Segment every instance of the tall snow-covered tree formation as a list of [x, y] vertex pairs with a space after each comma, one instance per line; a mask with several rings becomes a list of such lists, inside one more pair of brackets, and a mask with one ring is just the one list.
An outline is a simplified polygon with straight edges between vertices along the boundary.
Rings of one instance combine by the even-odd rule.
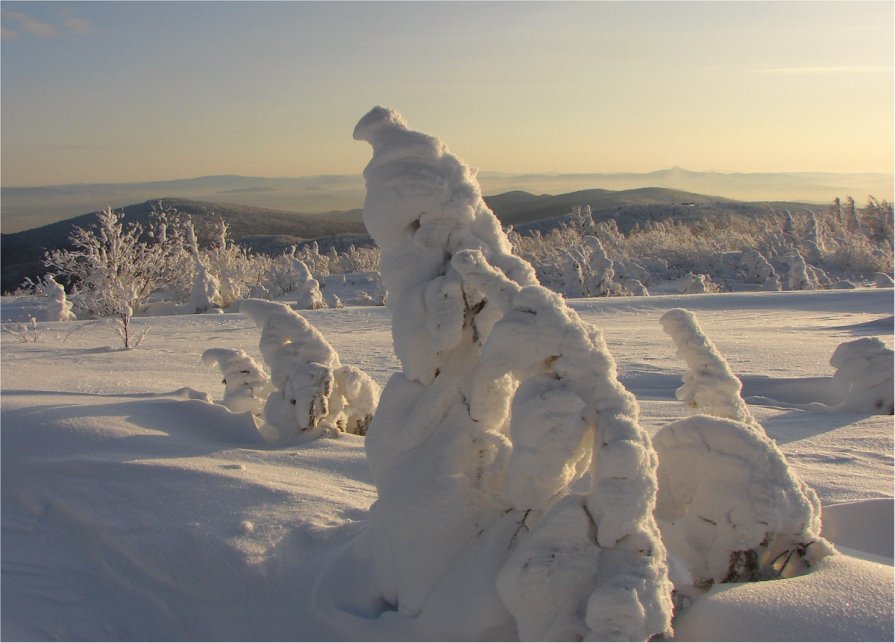
[[382, 275], [393, 314], [394, 347], [403, 367], [387, 384], [366, 440], [367, 456], [380, 497], [372, 508], [362, 550], [375, 570], [379, 595], [368, 604], [381, 605], [383, 619], [409, 618], [425, 637], [447, 639], [485, 638], [642, 640], [670, 630], [671, 598], [664, 549], [654, 517], [657, 460], [649, 439], [639, 426], [637, 401], [618, 383], [615, 364], [599, 332], [566, 307], [561, 297], [538, 285], [532, 266], [515, 256], [495, 216], [483, 202], [474, 172], [434, 137], [411, 130], [397, 111], [376, 107], [359, 121], [353, 136], [373, 145], [373, 157], [364, 173], [368, 187], [363, 220], [382, 251]]

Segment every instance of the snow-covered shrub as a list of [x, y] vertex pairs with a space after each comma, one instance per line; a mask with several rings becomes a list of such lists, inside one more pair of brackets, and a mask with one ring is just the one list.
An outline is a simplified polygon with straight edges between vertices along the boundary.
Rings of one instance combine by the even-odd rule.
[[353, 135], [372, 144], [374, 155], [364, 173], [368, 187], [363, 220], [382, 251], [382, 278], [390, 292], [395, 350], [403, 369], [389, 380], [365, 444], [379, 498], [371, 510], [364, 546], [376, 571], [381, 610], [391, 605], [401, 617], [413, 619], [427, 638], [476, 639], [511, 636], [643, 640], [670, 629], [671, 599], [663, 546], [652, 514], [657, 463], [648, 438], [638, 425], [636, 400], [617, 382], [614, 363], [598, 330], [583, 323], [559, 296], [538, 285], [531, 265], [512, 254], [510, 244], [482, 199], [473, 172], [436, 138], [408, 129], [398, 112], [376, 107], [359, 122]]
[[891, 276], [887, 274], [878, 272], [874, 274], [874, 285], [878, 288], [890, 288], [895, 287], [895, 282]]
[[300, 259], [294, 259], [292, 268], [294, 277], [292, 292], [295, 292], [297, 297], [296, 304], [301, 309], [315, 309], [324, 308], [326, 305], [320, 290], [319, 282], [313, 278], [307, 266]]
[[678, 292], [682, 294], [701, 294], [719, 292], [719, 287], [712, 281], [710, 276], [703, 274], [695, 274], [691, 272], [672, 282], [672, 287]]
[[761, 253], [753, 249], [746, 249], [740, 254], [739, 263], [739, 270], [746, 281], [757, 284], [764, 290], [777, 291], [781, 290], [781, 285], [779, 277], [773, 267]]
[[143, 226], [134, 223], [125, 229], [122, 220], [123, 216], [107, 208], [98, 214], [99, 223], [96, 229], [75, 228], [70, 239], [74, 250], [58, 249], [46, 255], [43, 263], [75, 285], [77, 291], [70, 299], [90, 316], [116, 318], [120, 323], [120, 333], [126, 349], [130, 347], [130, 321], [133, 315], [143, 309], [151, 295], [167, 285], [176, 273], [172, 266], [183, 258], [182, 231], [167, 226], [165, 237], [154, 236], [154, 240], [142, 242]]
[[703, 588], [714, 583], [765, 580], [796, 575], [835, 550], [821, 536], [821, 506], [816, 494], [789, 467], [783, 454], [758, 424], [702, 415], [697, 415], [668, 424], [654, 436], [653, 442], [659, 457], [659, 493], [655, 511], [671, 560], [672, 578], [678, 591], [686, 595], [689, 587]]
[[590, 252], [590, 257], [587, 263], [588, 270], [585, 279], [586, 290], [592, 296], [608, 296], [613, 290], [615, 273], [613, 261], [608, 256], [599, 239], [589, 234], [582, 239]]
[[47, 300], [47, 304], [44, 310], [46, 321], [70, 321], [76, 319], [75, 315], [72, 311], [72, 303], [67, 300], [65, 291], [62, 285], [56, 282], [52, 274], [46, 274], [43, 280], [43, 289], [46, 294]]
[[804, 259], [800, 253], [796, 250], [788, 259], [789, 267], [788, 284], [789, 290], [804, 290], [813, 288], [811, 280], [808, 273], [808, 268]]
[[345, 432], [363, 435], [372, 419], [379, 397], [379, 388], [371, 378], [355, 367], [341, 364], [338, 354], [322, 335], [300, 315], [286, 305], [268, 301], [248, 299], [241, 302], [240, 311], [250, 318], [261, 330], [260, 349], [265, 362], [270, 370], [270, 382], [273, 389], [264, 405], [264, 418], [269, 425], [275, 428], [284, 440], [302, 433], [325, 434]]
[[837, 369], [833, 377], [833, 385], [843, 397], [837, 408], [848, 411], [881, 415], [893, 415], [893, 351], [879, 338], [866, 337], [840, 344], [831, 356], [830, 365]]
[[685, 595], [690, 587], [704, 587], [713, 583], [762, 580], [794, 575], [835, 550], [821, 538], [820, 502], [815, 494], [789, 467], [784, 456], [751, 414], [740, 395], [741, 383], [712, 342], [704, 334], [692, 312], [674, 308], [659, 318], [664, 329], [672, 338], [688, 369], [676, 397], [692, 408], [705, 408], [710, 415], [699, 415], [674, 422], [662, 428], [652, 440], [659, 456], [659, 492], [655, 513], [671, 558], [672, 579], [677, 590]]
[[213, 348], [205, 351], [202, 356], [203, 362], [210, 366], [218, 366], [222, 372], [225, 388], [223, 404], [234, 412], [249, 412], [261, 418], [266, 398], [270, 392], [269, 378], [260, 365], [244, 351], [224, 348]]

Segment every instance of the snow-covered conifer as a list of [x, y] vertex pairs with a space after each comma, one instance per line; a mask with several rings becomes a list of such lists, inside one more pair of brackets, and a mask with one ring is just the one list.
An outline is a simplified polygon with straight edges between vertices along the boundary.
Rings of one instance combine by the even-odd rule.
[[203, 362], [210, 366], [218, 366], [222, 372], [225, 388], [223, 404], [234, 412], [249, 412], [258, 417], [262, 416], [265, 400], [270, 391], [269, 378], [260, 365], [250, 356], [242, 350], [219, 348], [213, 348], [205, 351], [202, 356]]
[[318, 281], [312, 277], [311, 273], [306, 264], [298, 258], [293, 259], [292, 266], [294, 278], [293, 285], [293, 290], [296, 294], [297, 300], [297, 306], [301, 309], [317, 309], [327, 307], [323, 298]]
[[372, 418], [379, 395], [379, 388], [371, 378], [354, 367], [341, 364], [338, 354], [322, 335], [299, 314], [284, 304], [260, 300], [248, 299], [241, 302], [240, 311], [246, 315], [261, 329], [260, 348], [263, 357], [270, 370], [273, 390], [268, 397], [264, 409], [264, 418], [285, 440], [304, 432], [323, 434], [341, 432], [364, 434]]
[[691, 407], [704, 408], [712, 415], [698, 415], [671, 423], [659, 431], [653, 440], [659, 459], [659, 490], [656, 514], [671, 561], [672, 578], [678, 591], [686, 594], [689, 587], [704, 587], [713, 583], [762, 580], [793, 575], [834, 550], [821, 536], [820, 503], [816, 495], [789, 467], [784, 456], [753, 416], [740, 395], [741, 383], [712, 342], [704, 335], [693, 313], [682, 309], [671, 309], [659, 320], [678, 348], [677, 355], [688, 364], [683, 386], [677, 390], [677, 397]]
[[585, 283], [586, 288], [591, 296], [608, 296], [612, 292], [615, 273], [613, 262], [608, 256], [599, 239], [593, 236], [587, 235], [583, 239], [590, 252], [590, 257]]
[[395, 350], [403, 369], [389, 380], [366, 441], [368, 459], [379, 494], [366, 536], [383, 598], [430, 637], [479, 639], [515, 631], [524, 638], [556, 637], [642, 639], [669, 630], [671, 606], [663, 546], [653, 516], [656, 460], [649, 441], [638, 425], [636, 401], [617, 381], [614, 362], [597, 330], [583, 323], [556, 295], [538, 285], [531, 265], [515, 256], [495, 217], [485, 204], [473, 172], [436, 138], [409, 129], [399, 113], [377, 106], [358, 123], [354, 136], [373, 145], [373, 157], [366, 169], [365, 224], [382, 251], [382, 278], [390, 293]]
[[62, 285], [56, 282], [53, 274], [46, 274], [43, 280], [43, 288], [47, 297], [47, 304], [44, 310], [47, 321], [70, 321], [75, 319], [76, 317], [72, 310], [72, 303], [66, 299], [65, 291]]
[[802, 255], [795, 249], [792, 254], [788, 259], [789, 265], [788, 285], [790, 290], [803, 290], [812, 288], [811, 280], [808, 274], [808, 267]]

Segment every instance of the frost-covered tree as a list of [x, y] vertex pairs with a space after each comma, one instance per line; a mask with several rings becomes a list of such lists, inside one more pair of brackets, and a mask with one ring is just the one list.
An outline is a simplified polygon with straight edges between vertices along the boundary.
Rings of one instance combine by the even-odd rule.
[[66, 294], [63, 286], [57, 282], [52, 274], [46, 274], [43, 279], [43, 289], [46, 294], [47, 300], [47, 304], [44, 309], [46, 321], [70, 321], [76, 319], [75, 315], [72, 311], [72, 303], [67, 300]]
[[676, 397], [689, 407], [696, 409], [706, 409], [709, 414], [748, 423], [754, 421], [740, 394], [742, 385], [716, 347], [701, 329], [693, 313], [680, 308], [667, 311], [660, 319], [663, 329], [672, 339], [677, 349], [677, 356], [687, 364], [688, 369], [683, 377], [684, 383], [676, 392]]
[[752, 581], [784, 577], [798, 574], [835, 549], [821, 537], [820, 502], [815, 493], [790, 469], [783, 454], [752, 415], [740, 394], [741, 384], [713, 343], [706, 337], [692, 312], [674, 308], [660, 318], [664, 330], [670, 335], [688, 368], [676, 397], [692, 408], [705, 408], [709, 415], [696, 415], [667, 425], [656, 434], [653, 441], [659, 456], [659, 494], [655, 512], [671, 559], [672, 579], [681, 596], [714, 583]]
[[138, 222], [125, 227], [122, 221], [124, 215], [107, 208], [98, 214], [98, 225], [94, 228], [75, 228], [70, 239], [73, 249], [58, 249], [46, 255], [44, 263], [56, 273], [72, 282], [78, 291], [72, 298], [90, 316], [116, 318], [120, 323], [120, 332], [125, 348], [130, 348], [130, 322], [133, 315], [144, 307], [149, 297], [167, 284], [172, 277], [171, 263], [181, 252], [180, 239], [169, 226], [164, 241], [150, 239], [144, 242], [141, 238], [144, 229]]
[[205, 313], [209, 311], [215, 311], [220, 312], [220, 304], [219, 281], [208, 269], [201, 257], [197, 239], [192, 221], [187, 221], [185, 226], [186, 246], [192, 255], [194, 272], [190, 302], [191, 313]]
[[648, 438], [639, 426], [636, 401], [617, 381], [615, 364], [598, 330], [586, 324], [557, 295], [538, 285], [531, 265], [515, 256], [496, 218], [483, 201], [473, 171], [433, 137], [409, 129], [398, 113], [378, 106], [358, 122], [354, 136], [373, 145], [373, 157], [366, 169], [365, 224], [381, 249], [382, 278], [390, 293], [395, 351], [403, 368], [388, 381], [366, 441], [368, 460], [379, 493], [361, 547], [376, 573], [376, 598], [381, 610], [392, 606], [398, 618], [412, 619], [426, 638], [477, 639], [500, 637], [641, 640], [670, 630], [671, 596], [663, 547], [652, 512], [656, 490], [656, 458]]
[[323, 435], [343, 432], [364, 435], [371, 421], [379, 399], [379, 387], [370, 377], [354, 366], [341, 364], [338, 354], [322, 335], [300, 315], [286, 305], [268, 301], [249, 299], [241, 303], [239, 311], [249, 317], [261, 330], [260, 349], [265, 362], [270, 370], [270, 383], [273, 389], [266, 401], [263, 414], [266, 422], [277, 430], [282, 439], [289, 439], [301, 434]]
[[588, 269], [585, 281], [586, 289], [591, 296], [607, 296], [612, 293], [615, 274], [613, 261], [608, 256], [600, 240], [594, 236], [588, 235], [582, 239], [590, 252], [590, 258], [588, 262]]
[[320, 290], [319, 282], [313, 278], [309, 269], [300, 259], [295, 258], [292, 263], [293, 281], [293, 285], [292, 292], [296, 293], [297, 298], [296, 303], [300, 309], [317, 309], [326, 307], [325, 301]]
[[219, 367], [224, 379], [225, 388], [223, 404], [236, 413], [249, 412], [258, 417], [262, 416], [265, 402], [270, 391], [270, 379], [259, 364], [244, 351], [224, 348], [212, 348], [203, 352], [202, 359], [205, 364]]

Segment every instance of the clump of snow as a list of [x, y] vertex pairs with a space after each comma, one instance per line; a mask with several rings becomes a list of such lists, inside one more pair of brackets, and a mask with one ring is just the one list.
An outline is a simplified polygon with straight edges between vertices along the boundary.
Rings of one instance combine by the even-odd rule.
[[679, 308], [666, 311], [659, 320], [666, 333], [671, 336], [677, 348], [677, 356], [686, 362], [688, 369], [683, 378], [685, 383], [676, 390], [676, 397], [692, 408], [706, 408], [711, 415], [743, 422], [753, 422], [752, 416], [741, 396], [742, 384], [731, 370], [727, 362], [700, 327], [694, 313]]
[[395, 350], [404, 370], [390, 378], [367, 438], [367, 455], [379, 494], [363, 544], [376, 571], [381, 603], [420, 625], [427, 638], [553, 637], [639, 640], [670, 630], [671, 594], [662, 542], [652, 512], [656, 491], [656, 455], [638, 423], [638, 404], [617, 380], [615, 365], [599, 331], [581, 321], [559, 296], [538, 285], [531, 265], [515, 256], [496, 218], [484, 203], [473, 172], [436, 138], [410, 130], [398, 112], [377, 106], [358, 123], [353, 136], [372, 144], [374, 155], [366, 169], [365, 224], [382, 250], [382, 278], [389, 292]]
[[372, 379], [354, 366], [341, 364], [338, 354], [321, 334], [299, 314], [286, 305], [260, 300], [244, 300], [239, 311], [245, 314], [261, 329], [260, 348], [262, 355], [271, 372], [270, 383], [274, 389], [268, 397], [264, 407], [264, 418], [268, 424], [277, 429], [280, 438], [290, 438], [303, 432], [322, 434], [341, 432], [364, 434], [373, 417], [379, 396], [379, 387]]
[[255, 416], [262, 417], [265, 400], [270, 392], [270, 379], [259, 364], [244, 351], [224, 348], [213, 348], [205, 351], [202, 356], [203, 362], [210, 366], [218, 365], [224, 377], [225, 390], [223, 404], [234, 412], [250, 412]]
[[842, 396], [842, 400], [837, 407], [844, 411], [893, 415], [893, 351], [880, 338], [867, 337], [840, 344], [830, 358], [830, 365], [837, 369], [833, 376], [833, 386]]

